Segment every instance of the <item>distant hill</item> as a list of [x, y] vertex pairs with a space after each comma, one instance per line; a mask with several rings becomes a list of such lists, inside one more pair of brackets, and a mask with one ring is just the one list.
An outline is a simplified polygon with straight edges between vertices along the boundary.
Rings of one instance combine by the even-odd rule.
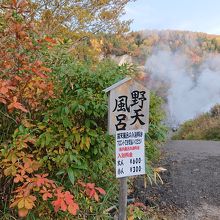
[[[104, 51], [103, 49], [104, 56], [111, 58], [120, 64], [126, 63], [133, 63], [138, 66], [143, 70], [147, 60], [154, 52], [158, 50], [167, 51], [173, 53], [180, 52], [186, 56], [191, 62], [187, 68], [189, 68], [189, 72], [197, 73], [197, 69], [210, 54], [215, 56], [216, 54], [220, 53], [220, 35], [214, 35], [204, 33], [187, 31], [167, 30], [157, 31], [159, 30], [143, 30], [136, 32], [132, 32], [126, 35], [121, 36], [113, 35], [115, 36], [108, 35], [104, 37]], [[166, 98], [166, 94], [168, 85], [164, 84], [164, 82], [156, 81], [153, 84], [154, 87], [160, 95]]]
[[187, 56], [189, 56], [195, 64], [199, 64], [206, 53], [220, 53], [220, 35], [212, 35], [204, 33], [196, 32], [185, 31], [167, 30], [160, 31], [154, 30], [144, 30], [137, 32], [132, 32], [126, 35], [122, 36], [106, 36], [105, 41], [105, 48], [106, 56], [111, 55], [117, 56], [119, 57], [126, 54], [132, 56], [133, 62], [139, 65], [144, 65], [146, 61], [147, 57], [149, 57], [155, 49], [160, 49], [174, 52], [178, 50], [181, 50], [185, 52]]

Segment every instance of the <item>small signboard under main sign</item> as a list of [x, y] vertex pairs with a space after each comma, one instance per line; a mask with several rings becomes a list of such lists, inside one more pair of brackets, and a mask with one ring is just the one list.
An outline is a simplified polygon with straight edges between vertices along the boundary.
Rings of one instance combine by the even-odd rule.
[[116, 134], [116, 177], [118, 178], [145, 174], [145, 157], [144, 140], [145, 134], [143, 130], [130, 130], [126, 131], [118, 131]]

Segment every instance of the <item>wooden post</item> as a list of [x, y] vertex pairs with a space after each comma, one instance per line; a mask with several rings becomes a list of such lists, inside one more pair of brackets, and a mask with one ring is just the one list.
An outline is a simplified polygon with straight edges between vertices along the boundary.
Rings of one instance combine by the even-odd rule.
[[119, 220], [126, 220], [127, 208], [127, 177], [123, 177], [119, 179], [120, 183], [119, 190]]

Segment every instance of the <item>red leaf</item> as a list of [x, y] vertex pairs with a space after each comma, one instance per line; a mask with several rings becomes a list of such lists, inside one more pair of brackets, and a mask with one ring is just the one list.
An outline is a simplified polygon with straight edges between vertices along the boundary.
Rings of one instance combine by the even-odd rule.
[[78, 210], [79, 210], [79, 207], [77, 203], [74, 203], [68, 206], [68, 208], [69, 213], [73, 214], [71, 215], [76, 215]]
[[133, 204], [135, 207], [139, 207], [146, 208], [146, 207], [143, 203], [137, 202]]
[[94, 189], [86, 189], [86, 193], [90, 198], [94, 197], [95, 192], [96, 193]]
[[42, 61], [38, 60], [36, 60], [34, 64], [37, 66], [41, 66], [43, 64]]
[[26, 0], [22, 0], [18, 2], [17, 7], [23, 8], [24, 7], [29, 4], [28, 3]]
[[94, 196], [94, 199], [98, 202], [99, 201], [99, 197], [97, 193], [95, 191], [93, 198]]
[[86, 186], [87, 187], [91, 189], [94, 189], [95, 185], [94, 183], [87, 183]]
[[49, 37], [45, 37], [45, 41], [49, 43], [56, 44], [56, 41], [53, 39]]
[[61, 209], [62, 211], [66, 211], [67, 210], [67, 206], [64, 200], [61, 200]]
[[46, 178], [45, 177], [49, 174], [45, 174], [41, 175], [35, 174], [36, 178], [36, 185], [39, 187], [45, 184], [46, 183], [50, 181]]
[[51, 73], [49, 72], [52, 72], [51, 69], [43, 66], [41, 67], [41, 71], [47, 72]]
[[62, 200], [60, 199], [58, 199], [54, 201], [53, 200], [52, 204], [54, 207], [55, 212], [58, 212], [61, 206], [61, 204]]
[[63, 198], [64, 196], [63, 191], [62, 193], [63, 188], [61, 187], [57, 188], [56, 189], [56, 194], [55, 195], [59, 198]]
[[8, 109], [11, 113], [14, 109], [18, 109], [22, 111], [27, 113], [29, 111], [27, 110], [23, 107], [21, 103], [17, 102], [17, 97], [13, 97], [13, 101], [9, 106], [8, 104]]
[[24, 179], [21, 175], [17, 174], [16, 173], [16, 178], [15, 176], [14, 181], [16, 183], [25, 181], [24, 180]]
[[52, 194], [48, 192], [47, 192], [45, 193], [44, 193], [42, 197], [44, 201], [48, 200], [48, 198], [52, 198]]
[[17, 0], [12, 0], [13, 6], [16, 6], [17, 4]]
[[5, 87], [0, 88], [0, 92], [1, 94], [5, 94], [8, 93], [8, 87], [4, 86]]
[[83, 187], [86, 187], [86, 184], [83, 182], [79, 180], [78, 183], [79, 184]]
[[46, 75], [38, 71], [32, 71], [41, 78], [44, 79], [48, 78], [47, 77]]
[[0, 101], [1, 103], [6, 104], [7, 103], [6, 100], [0, 97]]
[[47, 78], [47, 76], [38, 70], [39, 69], [33, 68], [32, 71], [41, 78], [43, 79]]
[[28, 209], [24, 208], [20, 209], [18, 209], [18, 213], [19, 217], [25, 217], [28, 213]]
[[18, 202], [22, 199], [20, 198], [18, 198], [8, 207], [13, 208], [16, 206], [17, 206]]
[[69, 204], [73, 203], [73, 195], [71, 195], [69, 191], [66, 191], [65, 194], [65, 200], [67, 204]]
[[104, 195], [106, 194], [105, 190], [99, 187], [94, 188], [101, 194]]
[[16, 80], [21, 81], [22, 79], [22, 78], [16, 75], [15, 78]]

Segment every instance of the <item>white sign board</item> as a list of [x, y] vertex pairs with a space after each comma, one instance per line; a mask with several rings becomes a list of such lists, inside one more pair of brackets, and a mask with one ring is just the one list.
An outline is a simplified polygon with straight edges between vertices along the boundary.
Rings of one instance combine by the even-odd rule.
[[126, 131], [117, 131], [116, 136], [116, 177], [118, 178], [145, 174], [145, 157], [144, 140], [145, 134], [143, 130], [130, 130]]
[[112, 86], [105, 90], [109, 92], [109, 101], [108, 124], [108, 129], [110, 134], [114, 135], [118, 131], [132, 130], [141, 129], [148, 133], [149, 109], [149, 90], [145, 87], [139, 83], [129, 78], [126, 82], [122, 81]]

